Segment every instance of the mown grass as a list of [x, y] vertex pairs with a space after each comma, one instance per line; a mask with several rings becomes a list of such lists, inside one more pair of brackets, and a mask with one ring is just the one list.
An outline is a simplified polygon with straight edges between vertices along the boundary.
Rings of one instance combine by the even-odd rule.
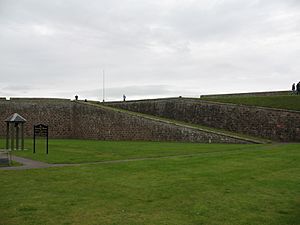
[[[253, 148], [263, 145], [239, 144], [205, 144], [187, 143], [165, 142], [148, 142], [142, 141], [138, 142], [126, 141], [108, 141], [84, 140], [49, 139], [49, 154], [45, 155], [45, 141], [41, 139], [37, 141], [36, 153], [33, 155], [32, 148], [32, 140], [28, 138], [25, 142], [26, 151], [14, 151], [13, 155], [21, 156], [33, 159], [50, 163], [75, 163], [92, 162], [116, 160], [129, 159], [143, 158], [194, 154], [209, 152], [228, 151]], [[0, 147], [4, 145], [4, 140], [0, 138]]]
[[202, 100], [225, 103], [230, 103], [243, 105], [247, 105], [265, 107], [280, 109], [283, 109], [300, 111], [300, 95], [279, 95], [277, 96], [235, 96], [219, 97], [215, 98], [211, 97], [202, 97], [201, 100]]
[[[213, 225], [241, 225], [245, 224], [258, 225], [264, 224], [269, 225], [299, 224], [300, 218], [300, 144], [278, 144], [262, 146], [253, 145], [252, 149], [236, 151], [223, 151], [225, 146], [219, 146], [220, 151], [209, 154], [202, 154], [186, 157], [129, 162], [124, 163], [84, 165], [73, 167], [52, 168], [21, 171], [0, 171], [1, 186], [0, 205], [1, 218], [0, 224], [41, 224], [45, 225], [68, 224], [116, 224], [133, 225], [150, 224], [161, 225], [165, 224], [180, 225], [200, 224]], [[206, 144], [203, 148], [209, 150], [216, 146]], [[115, 151], [123, 151], [122, 144]], [[185, 145], [180, 145], [183, 152]]]

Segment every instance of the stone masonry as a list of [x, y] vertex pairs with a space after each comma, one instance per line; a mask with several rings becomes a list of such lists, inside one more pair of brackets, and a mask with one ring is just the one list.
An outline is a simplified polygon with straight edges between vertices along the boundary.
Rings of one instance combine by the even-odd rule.
[[250, 106], [244, 106], [232, 104], [220, 103], [215, 103], [198, 99], [178, 98], [171, 98], [169, 99], [164, 99], [137, 101], [106, 103], [111, 106], [137, 112], [154, 115], [167, 118], [211, 127], [224, 129], [230, 131], [261, 137], [278, 141], [289, 142], [295, 142], [300, 141], [300, 112], [296, 111], [271, 109], [267, 108]]
[[6, 128], [3, 121], [12, 114], [16, 112], [23, 116], [27, 121], [24, 126], [25, 136], [28, 137], [33, 135], [33, 126], [40, 123], [49, 124], [49, 133], [50, 137], [55, 138], [70, 138], [73, 136], [72, 121], [72, 103], [70, 100], [56, 99], [12, 99], [8, 101], [0, 101], [0, 124], [3, 123], [0, 127], [0, 136], [5, 137]]
[[246, 143], [245, 141], [225, 136], [190, 128], [183, 127], [137, 116], [97, 107], [80, 104], [75, 104], [74, 107], [74, 130], [77, 138], [86, 139], [117, 140], [140, 140], [163, 141], [175, 141], [198, 142], [228, 143]]
[[[4, 121], [6, 117], [16, 112], [28, 120], [25, 126], [25, 137], [32, 137], [33, 129], [33, 125], [41, 123], [49, 124], [49, 134], [50, 138], [70, 138], [87, 139], [110, 140], [140, 140], [163, 141], [203, 142], [222, 143], [247, 143], [245, 141], [222, 135], [191, 128], [184, 127], [138, 116], [116, 111], [114, 110], [78, 102], [73, 102], [69, 100], [53, 99], [12, 99], [8, 101], [4, 100], [0, 100], [0, 120]], [[5, 122], [0, 127], [0, 136], [5, 137]]]

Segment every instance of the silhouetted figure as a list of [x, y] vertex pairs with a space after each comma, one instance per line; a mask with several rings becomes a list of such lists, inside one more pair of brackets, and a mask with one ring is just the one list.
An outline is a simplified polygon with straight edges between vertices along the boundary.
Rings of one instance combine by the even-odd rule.
[[292, 88], [292, 94], [295, 94], [296, 90], [295, 83], [293, 83]]
[[126, 101], [126, 96], [127, 95], [123, 94], [123, 101]]
[[76, 95], [75, 98], [76, 102], [78, 99], [78, 95]]
[[299, 81], [296, 86], [297, 94], [298, 96], [300, 93], [300, 81]]
[[85, 99], [84, 102], [87, 102], [87, 99]]

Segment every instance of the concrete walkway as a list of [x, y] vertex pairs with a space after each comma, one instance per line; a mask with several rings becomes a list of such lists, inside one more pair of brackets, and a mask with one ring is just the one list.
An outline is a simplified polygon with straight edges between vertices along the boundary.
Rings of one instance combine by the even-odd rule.
[[139, 158], [124, 159], [93, 162], [72, 163], [58, 164], [53, 164], [37, 161], [30, 159], [24, 158], [17, 156], [12, 155], [12, 160], [22, 164], [22, 166], [16, 166], [0, 167], [0, 170], [20, 170], [33, 169], [46, 168], [55, 167], [76, 166], [85, 165], [104, 164], [123, 163], [128, 162], [141, 161], [150, 160], [165, 159], [169, 159], [181, 157], [189, 157], [209, 155], [216, 154], [222, 154], [226, 153], [229, 154], [233, 154], [258, 150], [262, 148], [265, 148], [266, 150], [270, 149], [270, 150], [275, 146], [283, 145], [286, 143], [275, 143], [266, 148], [266, 146], [262, 146], [260, 145], [253, 147], [241, 150], [239, 149], [235, 149], [223, 151], [213, 151], [194, 153], [190, 154], [159, 156]]
[[[66, 164], [51, 164], [43, 162], [33, 160], [16, 156], [12, 156], [12, 160], [22, 164], [24, 165], [20, 166], [0, 167], [0, 170], [21, 170], [32, 169], [45, 168], [56, 167], [77, 166], [84, 165], [103, 164], [124, 163], [128, 162], [141, 161], [151, 160], [164, 159], [168, 159], [182, 157], [192, 157], [201, 155], [222, 154], [226, 153], [229, 154], [233, 154], [248, 151], [258, 150], [261, 148], [266, 148], [266, 146], [261, 146], [259, 145], [255, 147], [250, 147], [242, 151], [239, 149], [235, 149], [223, 151], [218, 151], [194, 153], [190, 154], [174, 155], [152, 157], [136, 158], [127, 159], [113, 160], [104, 161], [92, 162], [72, 163]], [[267, 149], [271, 149], [275, 146], [281, 145], [284, 143], [276, 143], [278, 144], [273, 144], [268, 147], [267, 148]]]
[[12, 156], [12, 160], [19, 163], [24, 164], [21, 166], [14, 166], [0, 167], [0, 170], [21, 170], [34, 169], [56, 167], [76, 166], [83, 165], [105, 164], [121, 163], [138, 161], [153, 160], [169, 158], [186, 157], [190, 157], [195, 156], [201, 154], [206, 154], [204, 153], [195, 153], [193, 154], [176, 155], [162, 156], [155, 157], [139, 158], [125, 159], [117, 160], [113, 160], [94, 162], [85, 162], [79, 163], [59, 164], [51, 164], [39, 161], [37, 161], [29, 159], [16, 156]]
[[33, 160], [16, 156], [12, 156], [12, 160], [22, 164], [22, 166], [14, 166], [4, 167], [0, 167], [0, 170], [22, 170], [40, 168], [59, 167], [75, 165], [77, 164], [51, 164], [43, 162]]

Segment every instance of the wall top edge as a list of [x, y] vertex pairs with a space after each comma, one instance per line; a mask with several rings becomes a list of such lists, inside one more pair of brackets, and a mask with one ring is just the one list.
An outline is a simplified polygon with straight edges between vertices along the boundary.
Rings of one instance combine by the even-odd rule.
[[215, 94], [201, 95], [200, 98], [204, 98], [203, 97], [207, 98], [224, 97], [228, 97], [237, 96], [235, 97], [242, 96], [240, 97], [249, 96], [270, 96], [286, 94], [290, 94], [292, 92], [288, 90], [282, 90], [280, 91], [274, 91], [256, 92], [251, 92], [237, 93], [219, 94]]
[[7, 99], [7, 101], [71, 101], [71, 99], [57, 98], [9, 98], [11, 99]]
[[259, 110], [259, 109], [264, 110], [272, 111], [283, 112], [300, 113], [300, 111], [294, 110], [283, 109], [266, 107], [249, 105], [239, 104], [229, 103], [217, 102], [206, 100], [199, 98], [189, 98], [184, 97], [180, 98], [173, 98], [157, 99], [153, 99], [133, 101], [129, 101], [123, 102], [125, 101], [116, 102], [112, 102], [100, 103], [103, 104], [111, 105], [124, 103], [125, 104], [131, 104], [145, 102], [143, 103], [152, 102], [164, 102], [171, 101], [188, 102], [192, 102], [197, 104], [206, 103], [204, 104], [215, 105], [221, 105], [233, 107], [246, 108], [256, 109]]

